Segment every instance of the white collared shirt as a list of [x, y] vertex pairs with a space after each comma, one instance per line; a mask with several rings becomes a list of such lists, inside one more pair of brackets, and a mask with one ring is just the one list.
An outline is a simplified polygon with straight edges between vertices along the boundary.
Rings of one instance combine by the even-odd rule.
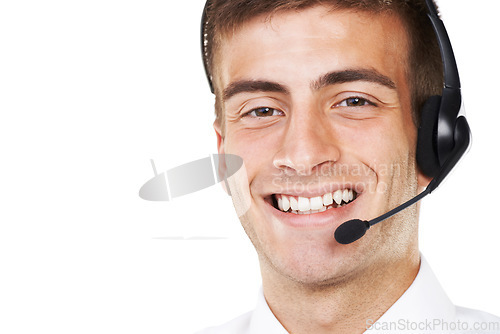
[[[411, 285], [399, 299], [376, 321], [367, 318], [365, 334], [398, 333], [463, 333], [500, 334], [500, 318], [484, 312], [464, 308], [453, 305], [442, 288], [424, 257], [421, 257], [421, 263], [419, 271], [415, 279]], [[261, 289], [259, 295], [256, 308], [252, 311], [244, 314], [221, 326], [208, 328], [196, 334], [289, 334], [273, 314], [268, 305]]]

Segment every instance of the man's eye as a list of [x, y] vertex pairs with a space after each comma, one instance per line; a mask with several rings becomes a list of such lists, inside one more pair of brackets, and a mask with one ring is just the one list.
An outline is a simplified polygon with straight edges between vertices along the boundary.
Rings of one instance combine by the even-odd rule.
[[253, 109], [253, 110], [246, 114], [247, 115], [255, 117], [260, 117], [275, 116], [279, 116], [283, 114], [282, 112], [276, 109], [267, 107], [263, 107], [261, 108]]
[[344, 100], [335, 106], [340, 107], [358, 107], [371, 105], [375, 105], [375, 104], [363, 98], [359, 97], [352, 97]]

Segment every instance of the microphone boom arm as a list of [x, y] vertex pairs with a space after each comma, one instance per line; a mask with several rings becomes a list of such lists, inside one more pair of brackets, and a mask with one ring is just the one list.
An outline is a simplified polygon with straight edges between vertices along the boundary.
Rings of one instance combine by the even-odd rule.
[[369, 220], [369, 225], [372, 226], [376, 224], [389, 218], [399, 212], [414, 204], [422, 199], [426, 196], [431, 193], [431, 189], [432, 188], [428, 187], [418, 195], [388, 212], [370, 221]]

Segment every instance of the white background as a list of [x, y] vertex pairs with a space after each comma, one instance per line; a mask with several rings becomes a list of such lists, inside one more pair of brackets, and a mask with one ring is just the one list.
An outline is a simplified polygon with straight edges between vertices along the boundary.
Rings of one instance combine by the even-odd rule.
[[[145, 202], [138, 197], [138, 189], [154, 174], [149, 159], [154, 158], [159, 172], [217, 151], [213, 127], [213, 101], [204, 78], [199, 47], [199, 22], [204, 1], [122, 1], [102, 0], [72, 1], [1, 1], [0, 12], [0, 333], [191, 333], [197, 329], [226, 321], [252, 308], [261, 282], [255, 252], [241, 229], [228, 196], [218, 186], [166, 203]], [[443, 16], [454, 46], [462, 78], [467, 115], [474, 134], [474, 147], [442, 187], [423, 201], [421, 219], [421, 248], [454, 303], [500, 315], [500, 240], [498, 151], [500, 126], [499, 94], [498, 1], [440, 0]], [[175, 237], [223, 237], [213, 240], [171, 240]]]

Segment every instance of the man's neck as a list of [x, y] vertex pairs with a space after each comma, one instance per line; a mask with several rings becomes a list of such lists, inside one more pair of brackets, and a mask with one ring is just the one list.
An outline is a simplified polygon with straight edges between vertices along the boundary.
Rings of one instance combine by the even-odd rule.
[[420, 259], [418, 251], [410, 253], [404, 260], [388, 263], [379, 263], [366, 270], [361, 274], [347, 280], [326, 286], [308, 286], [283, 277], [265, 264], [261, 266], [263, 281], [263, 288], [267, 303], [275, 316], [290, 333], [297, 334], [313, 333], [318, 334], [329, 333], [363, 333], [367, 328], [369, 319], [372, 323], [382, 316], [401, 296], [413, 282], [418, 272], [420, 264]]

